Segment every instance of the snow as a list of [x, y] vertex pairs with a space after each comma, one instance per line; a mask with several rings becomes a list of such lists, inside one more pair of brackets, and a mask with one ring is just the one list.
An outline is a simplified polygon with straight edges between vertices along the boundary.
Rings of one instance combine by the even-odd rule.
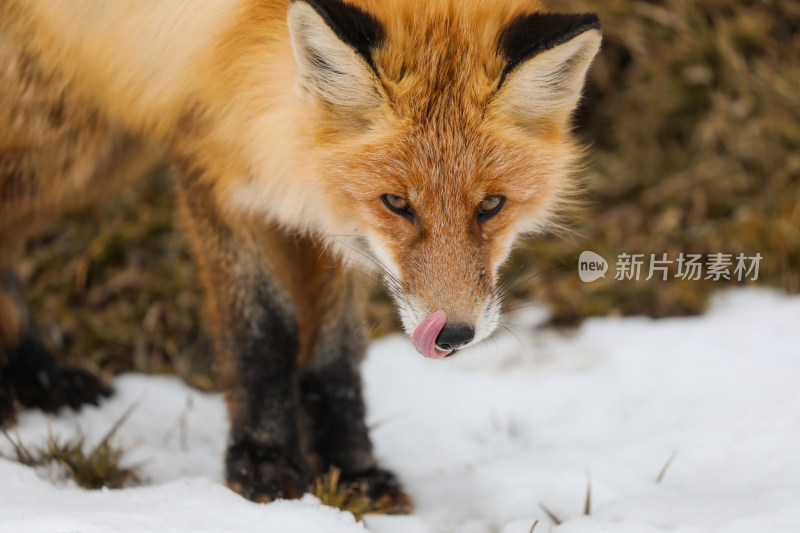
[[[114, 440], [129, 449], [128, 463], [140, 465], [147, 482], [138, 488], [88, 493], [69, 484], [56, 486], [30, 469], [0, 458], [0, 532], [218, 532], [527, 533], [537, 519], [536, 532], [796, 532], [800, 528], [800, 297], [752, 289], [722, 293], [705, 316], [656, 320], [640, 318], [600, 318], [587, 321], [576, 331], [566, 333], [537, 327], [546, 315], [538, 309], [506, 319], [519, 325], [453, 360], [435, 361], [419, 357], [406, 337], [389, 337], [373, 343], [363, 368], [375, 451], [383, 464], [397, 471], [418, 508], [411, 517], [369, 516], [362, 525], [349, 514], [322, 506], [310, 495], [300, 501], [253, 504], [226, 489], [221, 480], [227, 424], [222, 396], [194, 391], [173, 378], [126, 375], [115, 380], [116, 395], [99, 407], [52, 417], [33, 411], [22, 413], [16, 431], [26, 445], [41, 443], [50, 432], [63, 438], [83, 433], [89, 443], [97, 442], [131, 405], [136, 405]], [[591, 488], [591, 515], [583, 515], [588, 484]], [[542, 507], [546, 507], [564, 523], [556, 527]], [[660, 484], [655, 480], [674, 454]], [[0, 447], [7, 455], [11, 447], [0, 438]]]

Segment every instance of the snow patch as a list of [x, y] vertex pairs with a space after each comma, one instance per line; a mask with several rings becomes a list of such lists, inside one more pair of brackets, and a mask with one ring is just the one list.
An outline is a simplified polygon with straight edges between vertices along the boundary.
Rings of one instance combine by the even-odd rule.
[[[373, 343], [364, 365], [365, 386], [376, 451], [383, 464], [397, 471], [418, 507], [411, 517], [372, 516], [357, 525], [352, 516], [320, 505], [314, 498], [261, 505], [248, 502], [224, 487], [222, 467], [227, 428], [223, 397], [194, 391], [173, 378], [126, 375], [115, 380], [116, 395], [100, 407], [49, 417], [33, 410], [21, 414], [17, 430], [24, 444], [38, 445], [51, 433], [66, 439], [81, 432], [90, 444], [97, 442], [131, 405], [136, 406], [114, 441], [130, 449], [128, 463], [140, 465], [148, 483], [138, 488], [91, 493], [71, 486], [55, 487], [28, 468], [0, 458], [0, 531], [41, 532], [228, 531], [422, 533], [527, 533], [537, 519], [536, 533], [635, 532], [787, 532], [800, 530], [800, 461], [796, 458], [800, 439], [800, 299], [769, 291], [748, 289], [721, 293], [705, 316], [656, 320], [641, 318], [600, 318], [588, 320], [572, 334], [531, 328], [541, 321], [541, 311], [507, 318], [520, 324], [452, 360], [435, 361], [421, 357], [406, 338], [395, 336]], [[592, 515], [582, 515], [588, 483], [592, 492]], [[556, 528], [541, 506], [550, 510], [564, 523]], [[675, 458], [658, 484], [655, 479], [673, 453]], [[8, 456], [11, 446], [0, 441], [0, 449]]]

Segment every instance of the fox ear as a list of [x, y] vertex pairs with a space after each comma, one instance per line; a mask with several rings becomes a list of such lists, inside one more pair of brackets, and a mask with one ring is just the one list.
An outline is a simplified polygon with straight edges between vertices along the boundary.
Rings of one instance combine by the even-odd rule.
[[383, 100], [371, 52], [382, 43], [384, 38], [384, 29], [373, 16], [357, 7], [339, 0], [292, 0], [288, 10], [288, 24], [297, 67], [298, 81], [305, 92], [337, 108], [354, 112], [367, 111], [381, 104]]
[[550, 118], [566, 121], [577, 106], [589, 66], [599, 50], [602, 38], [600, 22], [596, 14], [580, 14], [574, 15], [539, 13], [517, 17], [501, 35], [499, 46], [501, 54], [506, 58], [507, 64], [500, 81], [497, 103], [503, 111], [523, 123], [542, 118]]

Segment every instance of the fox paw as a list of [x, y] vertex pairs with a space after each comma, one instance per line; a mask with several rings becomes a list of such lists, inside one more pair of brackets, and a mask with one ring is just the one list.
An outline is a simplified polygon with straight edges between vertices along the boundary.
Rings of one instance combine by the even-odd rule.
[[55, 412], [65, 405], [78, 410], [85, 404], [97, 405], [100, 398], [110, 396], [112, 390], [96, 376], [87, 371], [60, 365], [54, 365], [40, 370], [35, 374], [16, 377], [13, 382], [17, 398], [21, 404], [27, 407], [36, 407], [48, 412]]
[[230, 488], [250, 500], [257, 502], [268, 502], [277, 499], [298, 499], [307, 491], [310, 480], [307, 466], [302, 458], [291, 455], [282, 450], [268, 447], [250, 442], [236, 443], [228, 448], [226, 460], [227, 483]]
[[414, 507], [410, 497], [403, 492], [401, 483], [392, 472], [376, 467], [354, 474], [342, 473], [342, 482], [353, 486], [370, 497], [375, 502], [386, 508], [389, 514], [408, 514], [412, 512]]

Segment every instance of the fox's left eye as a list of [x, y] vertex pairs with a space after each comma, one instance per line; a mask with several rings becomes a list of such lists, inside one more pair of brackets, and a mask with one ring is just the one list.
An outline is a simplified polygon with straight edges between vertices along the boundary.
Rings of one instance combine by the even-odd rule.
[[391, 194], [384, 194], [381, 198], [386, 207], [395, 213], [410, 219], [413, 215], [410, 204], [407, 200], [397, 195]]
[[497, 214], [502, 208], [506, 200], [505, 196], [488, 196], [479, 205], [477, 212], [477, 216], [480, 221], [486, 220]]

